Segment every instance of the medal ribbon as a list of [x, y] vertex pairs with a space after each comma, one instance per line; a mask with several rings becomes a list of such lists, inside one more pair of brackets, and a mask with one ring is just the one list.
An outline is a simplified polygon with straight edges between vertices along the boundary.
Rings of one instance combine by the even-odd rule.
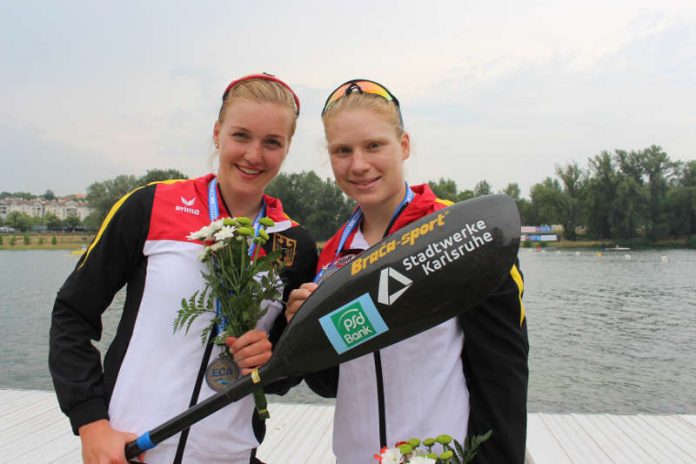
[[[321, 269], [314, 279], [315, 284], [319, 282], [323, 276], [326, 270], [332, 266], [338, 258], [345, 245], [348, 238], [362, 219], [363, 214], [359, 206], [352, 214], [347, 223], [341, 235], [338, 246], [336, 250], [334, 258], [325, 266]], [[404, 197], [393, 213], [390, 219], [390, 227], [396, 217], [403, 209], [406, 205], [412, 201], [415, 195], [413, 191], [410, 188], [407, 182], [405, 182], [406, 191]], [[385, 233], [385, 237], [388, 233], [388, 229]]]
[[[218, 179], [214, 178], [209, 182], [208, 190], [209, 216], [211, 223], [215, 221], [219, 218], [220, 214], [219, 204], [217, 198], [217, 193], [216, 188]], [[253, 238], [257, 237], [260, 229], [260, 219], [264, 217], [266, 213], [266, 204], [264, 199], [262, 197], [262, 205], [254, 220], [253, 225], [254, 233], [252, 239], [252, 243], [247, 254], [252, 257], [257, 244], [253, 242]], [[221, 315], [221, 304], [219, 299], [215, 299], [216, 315], [221, 319], [217, 326], [218, 335], [223, 332], [227, 324], [227, 320]]]

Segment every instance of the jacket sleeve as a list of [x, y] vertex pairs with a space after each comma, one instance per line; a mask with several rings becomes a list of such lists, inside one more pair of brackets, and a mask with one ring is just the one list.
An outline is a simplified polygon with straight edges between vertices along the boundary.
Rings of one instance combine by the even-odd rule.
[[[283, 295], [283, 310], [274, 322], [269, 335], [271, 341], [275, 346], [287, 324], [285, 317], [285, 303], [288, 299], [290, 292], [306, 282], [312, 282], [317, 262], [317, 250], [315, 241], [306, 229], [302, 227], [295, 227], [282, 233], [285, 237], [285, 243], [294, 243], [294, 248], [288, 248], [284, 256], [286, 266], [281, 274], [284, 286]], [[264, 389], [267, 393], [283, 395], [291, 388], [301, 382], [302, 378], [288, 378], [267, 385]]]
[[525, 312], [522, 302], [523, 284], [522, 276], [516, 263], [502, 285], [479, 306], [461, 316], [460, 320], [465, 336], [462, 358], [470, 397], [469, 436], [480, 435], [492, 430], [492, 437], [482, 444], [473, 462], [477, 464], [523, 464], [525, 456], [527, 412], [526, 408], [528, 379], [528, 342]]
[[49, 369], [61, 409], [69, 418], [75, 434], [81, 425], [108, 417], [108, 394], [104, 386], [104, 378], [100, 354], [91, 341], [100, 339], [102, 332], [101, 314], [107, 309], [116, 293], [127, 282], [129, 274], [143, 258], [142, 249], [149, 222], [150, 207], [154, 194], [154, 187], [133, 191], [117, 202], [109, 213], [93, 241], [59, 291], [53, 308], [49, 338]]

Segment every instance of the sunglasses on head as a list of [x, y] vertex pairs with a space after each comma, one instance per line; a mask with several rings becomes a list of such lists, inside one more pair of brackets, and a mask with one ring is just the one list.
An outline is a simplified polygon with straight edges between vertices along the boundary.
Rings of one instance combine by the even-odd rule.
[[332, 105], [342, 98], [353, 93], [375, 95], [383, 98], [389, 102], [393, 102], [397, 108], [398, 113], [401, 126], [403, 126], [403, 122], [398, 99], [384, 86], [374, 81], [363, 79], [353, 79], [342, 84], [338, 87], [330, 94], [325, 103], [321, 114], [324, 115]]

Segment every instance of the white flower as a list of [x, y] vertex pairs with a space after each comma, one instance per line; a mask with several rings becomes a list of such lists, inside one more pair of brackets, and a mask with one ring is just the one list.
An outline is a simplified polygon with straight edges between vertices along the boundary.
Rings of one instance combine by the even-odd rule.
[[201, 241], [209, 239], [208, 226], [205, 226], [195, 232], [190, 233], [187, 237], [188, 240], [199, 240]]
[[423, 456], [414, 456], [407, 462], [410, 464], [436, 464], [436, 460]]
[[205, 248], [206, 254], [209, 253], [211, 253], [219, 250], [225, 246], [224, 242], [217, 242]]
[[232, 238], [234, 237], [234, 233], [236, 229], [235, 227], [231, 226], [223, 226], [221, 230], [220, 230], [214, 234], [214, 238], [216, 242], [221, 242], [227, 239]]
[[211, 222], [211, 224], [207, 227], [209, 227], [209, 231], [211, 236], [213, 235], [224, 227], [224, 219], [218, 219], [218, 220]]
[[401, 451], [397, 448], [390, 448], [381, 453], [382, 461], [381, 459], [381, 464], [400, 464], [402, 461], [402, 455]]

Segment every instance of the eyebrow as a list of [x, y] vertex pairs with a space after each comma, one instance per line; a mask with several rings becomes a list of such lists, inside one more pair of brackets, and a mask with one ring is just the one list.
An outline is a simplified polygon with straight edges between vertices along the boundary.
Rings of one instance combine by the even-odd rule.
[[[232, 125], [231, 127], [230, 125], [230, 130], [234, 131], [237, 130], [241, 130], [241, 131], [253, 133], [251, 130], [243, 126], [236, 126]], [[285, 136], [280, 134], [266, 134], [268, 135], [264, 135], [264, 137], [268, 137], [280, 139], [285, 139]]]

